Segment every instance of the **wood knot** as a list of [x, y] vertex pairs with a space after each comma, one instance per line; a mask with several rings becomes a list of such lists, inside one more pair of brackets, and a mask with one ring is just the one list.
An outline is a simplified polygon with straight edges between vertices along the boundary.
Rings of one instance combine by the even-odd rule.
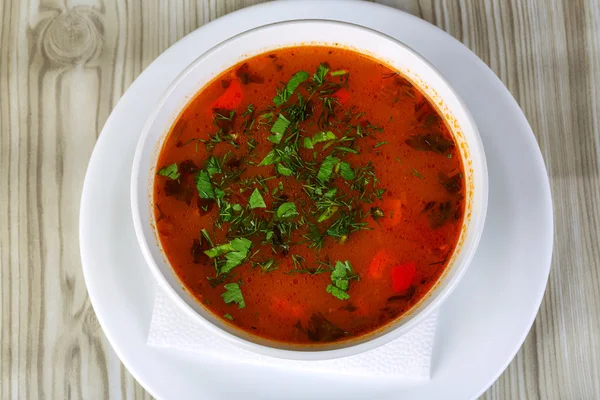
[[98, 57], [102, 50], [103, 46], [103, 27], [101, 19], [101, 15], [89, 7], [76, 7], [59, 14], [50, 21], [42, 37], [42, 45], [45, 56], [51, 61], [60, 64], [79, 64], [86, 63]]

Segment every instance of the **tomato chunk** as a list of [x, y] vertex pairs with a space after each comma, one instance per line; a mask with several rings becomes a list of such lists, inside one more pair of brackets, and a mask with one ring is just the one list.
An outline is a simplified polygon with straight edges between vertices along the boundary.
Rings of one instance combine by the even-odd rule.
[[415, 263], [411, 261], [411, 262], [398, 266], [392, 269], [392, 277], [393, 289], [395, 292], [399, 292], [408, 289], [412, 283], [416, 274], [416, 267]]
[[342, 105], [344, 105], [350, 98], [350, 93], [346, 90], [347, 89], [341, 88], [333, 94], [333, 97], [336, 98], [338, 102]]
[[390, 267], [394, 264], [394, 260], [391, 254], [387, 249], [383, 249], [378, 252], [373, 258], [369, 266], [368, 273], [370, 278], [378, 279], [383, 277], [385, 269]]
[[212, 109], [217, 109], [234, 110], [240, 105], [243, 98], [243, 93], [242, 88], [240, 83], [237, 79], [233, 79], [230, 83], [224, 93], [217, 99], [213, 105]]

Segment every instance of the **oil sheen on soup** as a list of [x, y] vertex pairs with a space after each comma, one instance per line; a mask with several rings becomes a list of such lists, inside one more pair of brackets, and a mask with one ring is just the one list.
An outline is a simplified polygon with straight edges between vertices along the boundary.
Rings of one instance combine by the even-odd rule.
[[197, 300], [218, 317], [243, 330], [267, 339], [294, 344], [313, 344], [346, 340], [367, 334], [400, 317], [428, 293], [443, 272], [459, 238], [463, 219], [465, 194], [462, 158], [442, 117], [425, 96], [404, 77], [375, 60], [346, 49], [302, 45], [252, 57], [226, 71], [202, 89], [177, 118], [160, 152], [154, 186], [155, 222], [161, 245], [176, 274]]

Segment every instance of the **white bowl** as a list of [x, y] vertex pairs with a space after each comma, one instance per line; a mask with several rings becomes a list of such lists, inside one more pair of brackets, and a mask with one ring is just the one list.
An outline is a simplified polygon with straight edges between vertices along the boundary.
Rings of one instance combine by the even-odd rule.
[[[154, 276], [176, 304], [198, 323], [237, 345], [264, 355], [300, 360], [315, 359], [328, 359], [353, 355], [375, 348], [402, 335], [422, 321], [450, 295], [466, 271], [475, 252], [483, 229], [487, 205], [488, 187], [487, 169], [483, 147], [475, 124], [464, 104], [438, 71], [413, 50], [395, 39], [361, 26], [334, 21], [316, 20], [301, 20], [266, 25], [237, 35], [221, 43], [202, 55], [180, 74], [167, 90], [143, 129], [134, 158], [131, 186], [132, 211], [136, 234], [143, 254]], [[201, 305], [185, 288], [173, 271], [164, 254], [154, 228], [153, 189], [157, 158], [168, 132], [182, 110], [201, 89], [224, 71], [247, 58], [276, 49], [299, 45], [324, 45], [350, 49], [374, 58], [400, 72], [425, 93], [445, 117], [463, 158], [466, 184], [465, 218], [459, 241], [444, 273], [431, 291], [405, 315], [372, 333], [342, 342], [316, 346], [290, 345], [257, 337], [240, 330], [222, 321]]]

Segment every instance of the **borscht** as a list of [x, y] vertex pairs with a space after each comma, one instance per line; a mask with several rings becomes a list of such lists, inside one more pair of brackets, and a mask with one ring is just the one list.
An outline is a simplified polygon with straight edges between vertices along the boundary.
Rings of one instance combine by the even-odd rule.
[[155, 229], [166, 257], [185, 288], [206, 308], [221, 319], [249, 333], [271, 340], [295, 344], [314, 344], [346, 340], [370, 333], [401, 317], [428, 294], [444, 272], [458, 242], [463, 222], [465, 190], [462, 158], [443, 116], [430, 100], [405, 77], [379, 61], [348, 49], [319, 46], [301, 46], [281, 49], [249, 58], [230, 68], [200, 90], [179, 115], [166, 138], [158, 158], [153, 196]]

